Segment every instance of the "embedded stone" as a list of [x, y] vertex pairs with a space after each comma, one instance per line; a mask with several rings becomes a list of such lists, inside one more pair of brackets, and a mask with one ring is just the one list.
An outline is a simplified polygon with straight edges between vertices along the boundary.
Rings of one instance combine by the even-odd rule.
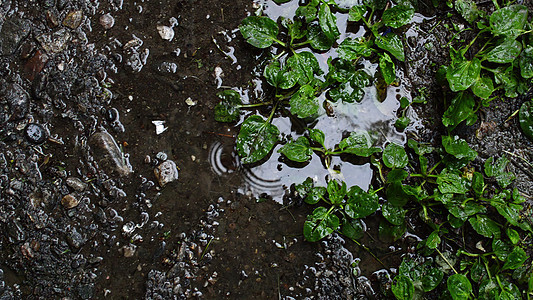
[[178, 179], [178, 172], [176, 164], [172, 161], [171, 160], [167, 160], [160, 164], [154, 171], [156, 177], [161, 187], [165, 186], [166, 184], [176, 180]]

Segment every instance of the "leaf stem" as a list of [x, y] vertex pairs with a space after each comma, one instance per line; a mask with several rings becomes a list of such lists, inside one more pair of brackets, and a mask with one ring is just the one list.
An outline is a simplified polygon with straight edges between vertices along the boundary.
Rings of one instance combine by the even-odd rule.
[[286, 47], [286, 43], [283, 42], [275, 38], [272, 39], [272, 40], [277, 43], [284, 47]]
[[443, 259], [452, 269], [456, 274], [459, 274], [454, 267], [448, 260], [440, 251], [438, 248], [435, 249]]
[[240, 108], [250, 108], [264, 106], [273, 104], [272, 103], [272, 101], [270, 101], [268, 102], [257, 103], [251, 104], [247, 104], [239, 105]]

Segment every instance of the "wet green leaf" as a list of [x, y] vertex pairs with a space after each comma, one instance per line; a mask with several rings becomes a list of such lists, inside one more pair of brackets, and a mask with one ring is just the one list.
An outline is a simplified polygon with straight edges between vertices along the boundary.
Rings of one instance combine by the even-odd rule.
[[347, 218], [345, 218], [342, 225], [341, 230], [342, 234], [353, 240], [358, 240], [363, 237], [364, 231], [365, 231], [365, 227], [360, 220], [356, 220]]
[[505, 241], [500, 239], [498, 239], [494, 238], [492, 242], [492, 249], [496, 257], [501, 261], [506, 261], [507, 257], [512, 250], [514, 246]]
[[363, 99], [364, 95], [364, 90], [358, 87], [353, 88], [351, 82], [345, 82], [340, 84], [335, 88], [329, 89], [328, 94], [333, 102], [337, 102], [341, 101], [347, 103], [359, 102]]
[[507, 269], [515, 269], [519, 267], [524, 264], [528, 257], [523, 249], [517, 246], [513, 250], [507, 257], [507, 258], [502, 269], [506, 270]]
[[400, 275], [395, 277], [394, 281], [391, 287], [391, 289], [397, 300], [409, 300], [413, 299], [414, 293], [415, 292], [414, 287], [412, 281], [408, 277], [403, 275]]
[[462, 274], [454, 274], [448, 278], [447, 283], [447, 288], [451, 295], [454, 300], [468, 299], [470, 294], [472, 291], [472, 287], [470, 282], [467, 277]]
[[395, 122], [395, 124], [394, 124], [397, 129], [401, 131], [403, 130], [410, 124], [411, 120], [407, 117], [403, 116], [404, 117], [399, 117]]
[[233, 122], [239, 119], [240, 113], [240, 107], [242, 103], [239, 93], [233, 90], [225, 90], [218, 93], [217, 92], [217, 96], [223, 100], [217, 104], [214, 109], [215, 111], [215, 120], [221, 122]]
[[444, 147], [446, 152], [452, 155], [460, 160], [466, 159], [464, 160], [470, 161], [474, 160], [477, 156], [477, 152], [471, 149], [467, 142], [463, 139], [461, 139], [457, 136], [453, 137], [449, 136], [442, 136], [442, 144]]
[[475, 115], [474, 111], [475, 101], [471, 94], [466, 92], [456, 94], [452, 100], [450, 105], [443, 115], [442, 120], [443, 124], [448, 127], [451, 126], [455, 126], [468, 119]]
[[470, 61], [465, 60], [457, 62], [452, 60], [452, 65], [449, 66], [446, 73], [446, 77], [449, 83], [451, 90], [455, 92], [462, 91], [467, 89], [475, 83], [477, 79], [480, 75], [481, 67], [481, 62], [478, 58], [474, 58]]
[[514, 174], [509, 172], [505, 172], [506, 167], [510, 161], [505, 157], [500, 157], [494, 164], [494, 158], [490, 156], [485, 162], [484, 166], [485, 174], [490, 177], [495, 177], [499, 185], [503, 188], [507, 187], [515, 178]]
[[307, 217], [307, 221], [305, 221], [303, 230], [304, 236], [307, 241], [314, 242], [318, 241], [323, 238], [331, 234], [335, 230], [339, 227], [340, 222], [337, 216], [333, 214], [328, 214], [328, 210], [323, 207], [319, 207], [314, 210], [312, 214]]
[[336, 18], [332, 13], [330, 7], [326, 4], [322, 4], [320, 7], [318, 17], [319, 15], [319, 25], [323, 32], [329, 40], [335, 41], [340, 35], [340, 33], [337, 27], [337, 22]]
[[283, 154], [289, 159], [296, 162], [305, 162], [310, 159], [313, 152], [310, 148], [309, 140], [305, 137], [300, 137], [296, 140], [288, 143], [278, 150], [278, 152]]
[[387, 183], [398, 182], [400, 182], [406, 179], [408, 175], [408, 172], [402, 169], [392, 169], [387, 175]]
[[298, 81], [300, 77], [297, 71], [290, 69], [290, 65], [285, 65], [287, 66], [282, 67], [279, 61], [275, 60], [265, 67], [263, 74], [269, 84], [275, 87], [283, 89], [289, 89], [293, 87]]
[[473, 281], [477, 283], [481, 282], [482, 279], [487, 276], [487, 272], [483, 264], [478, 261], [477, 259], [470, 269], [470, 277], [472, 280]]
[[389, 26], [394, 28], [398, 28], [409, 23], [414, 15], [414, 8], [403, 5], [397, 5], [384, 11], [382, 18], [382, 20], [385, 26]]
[[479, 299], [484, 299], [488, 300], [491, 299], [495, 299], [499, 296], [500, 288], [497, 283], [496, 281], [491, 278], [487, 278], [482, 281], [479, 288]]
[[519, 243], [520, 239], [520, 237], [519, 233], [515, 230], [511, 228], [507, 228], [506, 231], [506, 233], [511, 242], [515, 245]]
[[501, 63], [509, 63], [514, 61], [522, 51], [522, 47], [521, 43], [513, 39], [505, 39], [502, 43], [495, 47], [483, 57], [490, 62]]
[[318, 100], [315, 96], [315, 91], [312, 87], [308, 85], [304, 85], [292, 96], [289, 102], [291, 111], [291, 113], [301, 118], [305, 118], [310, 117], [316, 114], [319, 107]]
[[295, 190], [297, 194], [298, 195], [305, 198], [309, 192], [310, 192], [314, 185], [313, 179], [309, 177], [305, 179], [305, 181], [300, 184], [295, 185]]
[[241, 159], [241, 162], [245, 164], [257, 162], [267, 156], [277, 142], [279, 137], [279, 131], [277, 127], [267, 122], [260, 116], [256, 115], [252, 115], [243, 122], [236, 142], [237, 151]]
[[320, 75], [322, 72], [319, 65], [318, 61], [314, 55], [310, 52], [305, 51], [297, 53], [287, 59], [287, 68], [291, 70], [291, 76], [296, 76], [300, 85], [304, 85], [310, 83], [315, 79], [314, 74]]
[[398, 35], [391, 33], [384, 36], [377, 35], [375, 40], [375, 44], [380, 48], [389, 52], [400, 61], [404, 61], [405, 59], [403, 43], [401, 39]]
[[478, 213], [481, 213], [486, 211], [485, 207], [476, 203], [469, 201], [463, 205], [460, 203], [454, 203], [446, 204], [446, 207], [451, 214], [457, 218], [464, 221], [470, 216], [474, 215]]
[[315, 24], [310, 24], [308, 30], [308, 40], [311, 47], [316, 50], [320, 51], [324, 51], [329, 50], [332, 46], [334, 42], [334, 40], [328, 38], [322, 31], [319, 25]]
[[349, 190], [347, 194], [347, 204], [345, 207], [345, 211], [348, 216], [354, 219], [362, 218], [372, 214], [379, 208], [379, 200], [377, 195], [366, 192], [357, 186], [352, 186]]
[[482, 14], [478, 9], [475, 2], [472, 0], [456, 0], [454, 4], [454, 7], [456, 10], [467, 22], [472, 23]]
[[386, 192], [387, 198], [388, 201], [395, 206], [400, 207], [406, 204], [409, 200], [414, 198], [406, 194], [403, 188], [403, 185], [399, 182], [392, 182], [387, 188]]
[[440, 243], [441, 241], [441, 239], [438, 231], [433, 231], [428, 237], [426, 241], [426, 246], [431, 249], [436, 249]]
[[366, 8], [364, 5], [356, 5], [352, 7], [351, 7], [349, 11], [349, 17], [348, 21], [358, 22], [359, 21], [363, 18], [364, 18], [364, 13], [365, 15], [367, 9]]
[[522, 33], [527, 22], [528, 14], [528, 10], [526, 6], [522, 5], [511, 5], [502, 8], [496, 11], [491, 15], [489, 20], [492, 33], [495, 35], [502, 35], [511, 38], [515, 38]]
[[325, 142], [325, 136], [324, 132], [319, 129], [308, 129], [309, 135], [309, 137], [311, 140], [316, 142], [323, 146], [324, 146]]
[[309, 23], [313, 21], [317, 18], [317, 13], [318, 11], [315, 4], [313, 6], [311, 2], [309, 5], [303, 6], [299, 6], [295, 12], [295, 15], [299, 17], [303, 17], [307, 23]]
[[521, 72], [521, 76], [524, 78], [528, 79], [533, 77], [533, 48], [532, 46], [528, 46], [521, 53], [518, 61]]
[[485, 186], [484, 178], [482, 174], [478, 172], [474, 172], [472, 178], [472, 189], [474, 192], [478, 197], [483, 195], [484, 190]]
[[501, 84], [505, 91], [505, 96], [510, 98], [514, 98], [518, 96], [517, 90], [518, 86], [518, 81], [517, 77], [514, 72], [512, 65], [506, 68], [502, 67], [496, 69], [496, 72], [494, 72], [495, 80], [495, 84]]
[[422, 285], [424, 292], [429, 292], [433, 290], [439, 285], [442, 280], [444, 276], [444, 273], [440, 270], [436, 268], [429, 268], [431, 269], [427, 270], [421, 279]]
[[280, 4], [285, 3], [290, 1], [292, 0], [274, 0], [275, 3]]
[[405, 216], [407, 212], [407, 210], [406, 210], [401, 207], [395, 206], [388, 202], [382, 205], [382, 214], [391, 224], [396, 225], [400, 225], [404, 223], [405, 221]]
[[324, 187], [319, 187], [321, 186], [317, 187], [313, 187], [309, 192], [305, 198], [304, 201], [309, 204], [315, 204], [317, 203], [323, 198], [326, 193], [326, 188]]
[[499, 235], [500, 230], [498, 224], [487, 217], [487, 216], [478, 214], [473, 217], [469, 218], [469, 222], [472, 226], [476, 232], [483, 236], [487, 237], [491, 238], [490, 237]]
[[491, 78], [490, 77], [482, 76], [483, 77], [479, 77], [471, 87], [473, 93], [477, 96], [483, 99], [487, 99], [491, 96], [495, 89], [494, 88], [493, 82]]
[[340, 58], [347, 60], [355, 60], [361, 57], [368, 57], [372, 54], [374, 50], [372, 49], [373, 41], [365, 39], [364, 37], [356, 38], [355, 39], [349, 38], [344, 39], [339, 46], [337, 50]]
[[340, 183], [335, 180], [330, 180], [327, 186], [327, 190], [330, 202], [335, 205], [337, 204], [341, 204], [342, 203], [347, 192], [347, 186], [345, 182], [344, 181], [340, 182]]
[[368, 157], [377, 152], [381, 152], [381, 149], [377, 147], [372, 147], [372, 141], [370, 135], [366, 132], [352, 132], [349, 137], [345, 138], [339, 143], [339, 147], [342, 152], [364, 157]]
[[266, 48], [272, 45], [273, 41], [276, 39], [279, 32], [279, 28], [276, 22], [267, 17], [249, 16], [243, 20], [239, 26], [239, 30], [248, 43], [258, 48]]
[[383, 152], [383, 162], [387, 167], [392, 168], [403, 168], [407, 166], [408, 162], [408, 158], [404, 148], [397, 144], [393, 143], [389, 143], [385, 148]]
[[388, 54], [387, 53], [383, 53], [380, 55], [379, 66], [385, 82], [388, 85], [395, 81], [396, 77], [395, 66], [392, 60]]
[[533, 141], [533, 101], [526, 101], [521, 105], [519, 113], [519, 120], [520, 126], [524, 134], [532, 141]]

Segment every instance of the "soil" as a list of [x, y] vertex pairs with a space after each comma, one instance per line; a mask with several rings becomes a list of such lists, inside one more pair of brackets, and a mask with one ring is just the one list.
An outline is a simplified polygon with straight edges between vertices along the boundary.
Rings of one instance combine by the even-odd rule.
[[[307, 172], [287, 167], [273, 187], [260, 174], [272, 175], [268, 169], [242, 167], [235, 156], [234, 145], [239, 126], [214, 122], [213, 111], [217, 92], [226, 87], [240, 87], [244, 96], [260, 97], [264, 91], [257, 87], [255, 66], [266, 54], [247, 45], [235, 28], [261, 5], [277, 9], [272, 1], [126, 0], [73, 0], [5, 0], [0, 2], [0, 227], [0, 299], [181, 299], [185, 298], [228, 299], [312, 299], [349, 299], [378, 298], [390, 285], [402, 249], [414, 249], [418, 240], [407, 237], [391, 245], [371, 238], [379, 225], [371, 221], [367, 224], [370, 233], [363, 241], [385, 264], [380, 264], [366, 251], [335, 233], [320, 243], [304, 242], [301, 225], [312, 208], [289, 198], [291, 180]], [[450, 36], [430, 11], [407, 29], [415, 38], [408, 40], [407, 61], [419, 62], [403, 66], [402, 86], [390, 91], [390, 99], [406, 93], [414, 97], [422, 86], [431, 91], [427, 106], [409, 112], [417, 121], [404, 132], [398, 132], [391, 126], [398, 104], [387, 100], [378, 117], [361, 126], [380, 126], [394, 139], [403, 140], [412, 133], [427, 141], [437, 141], [443, 129], [434, 120], [441, 110], [442, 89], [434, 80], [434, 72], [449, 56], [442, 45]], [[531, 171], [519, 156], [531, 162], [533, 144], [520, 132], [517, 117], [509, 118], [531, 95], [519, 99], [494, 101], [475, 126], [457, 130], [484, 159], [506, 151], [513, 153], [511, 170], [517, 174], [516, 186], [526, 195], [532, 195]], [[338, 162], [354, 169], [354, 183], [369, 186], [372, 174], [370, 167]], [[263, 168], [282, 165], [279, 156], [273, 156]], [[162, 175], [158, 166], [167, 161], [175, 162]], [[167, 183], [160, 176], [176, 176]]]

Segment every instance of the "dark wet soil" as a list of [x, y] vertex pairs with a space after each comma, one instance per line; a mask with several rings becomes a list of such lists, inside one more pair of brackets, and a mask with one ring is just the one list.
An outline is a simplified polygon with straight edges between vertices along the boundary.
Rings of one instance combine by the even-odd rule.
[[[248, 179], [250, 172], [271, 175], [267, 169], [243, 169], [234, 156], [233, 149], [238, 127], [213, 122], [213, 108], [217, 101], [216, 92], [222, 87], [249, 87], [256, 71], [254, 67], [263, 54], [247, 45], [235, 30], [242, 19], [264, 1], [230, 1], [170, 0], [146, 1], [5, 0], [0, 3], [0, 201], [0, 299], [179, 299], [193, 297], [212, 299], [243, 299], [306, 298], [349, 299], [375, 296], [390, 283], [391, 270], [399, 263], [401, 250], [413, 251], [417, 241], [414, 235], [387, 246], [376, 238], [378, 221], [367, 222], [368, 235], [362, 240], [385, 265], [379, 264], [368, 252], [334, 234], [321, 243], [304, 242], [301, 226], [312, 208], [283, 198], [290, 182], [276, 183], [275, 189], [282, 192], [263, 199], [260, 194], [273, 188], [255, 189]], [[519, 106], [518, 102], [497, 102], [497, 111], [487, 111], [479, 124], [461, 132], [484, 158], [502, 149], [524, 157], [531, 156], [532, 145], [518, 130], [516, 118], [507, 119]], [[428, 141], [434, 140], [442, 129], [432, 126], [441, 91], [432, 78], [434, 69], [421, 62], [406, 69], [402, 87], [391, 93], [390, 97], [427, 87], [436, 100], [417, 112], [423, 118], [411, 130]], [[409, 44], [412, 60], [428, 59], [437, 66], [443, 63], [448, 54], [436, 45], [434, 50], [421, 44], [420, 38], [438, 45], [442, 31], [427, 33], [439, 19], [430, 19], [422, 25], [413, 25], [414, 44]], [[166, 160], [174, 161], [179, 175], [177, 180], [161, 186], [153, 171]], [[406, 135], [395, 131], [389, 125], [398, 104], [385, 101], [385, 119], [379, 123], [393, 138], [404, 140]], [[533, 194], [530, 175], [517, 157], [514, 167], [520, 186], [526, 194]], [[369, 185], [369, 168], [354, 175], [354, 182]], [[158, 25], [170, 28], [175, 34], [170, 41], [159, 36]], [[113, 17], [115, 23], [109, 29], [109, 19], [100, 19], [107, 14]], [[279, 165], [278, 157], [273, 157], [270, 163]], [[363, 126], [378, 125], [374, 119]]]

